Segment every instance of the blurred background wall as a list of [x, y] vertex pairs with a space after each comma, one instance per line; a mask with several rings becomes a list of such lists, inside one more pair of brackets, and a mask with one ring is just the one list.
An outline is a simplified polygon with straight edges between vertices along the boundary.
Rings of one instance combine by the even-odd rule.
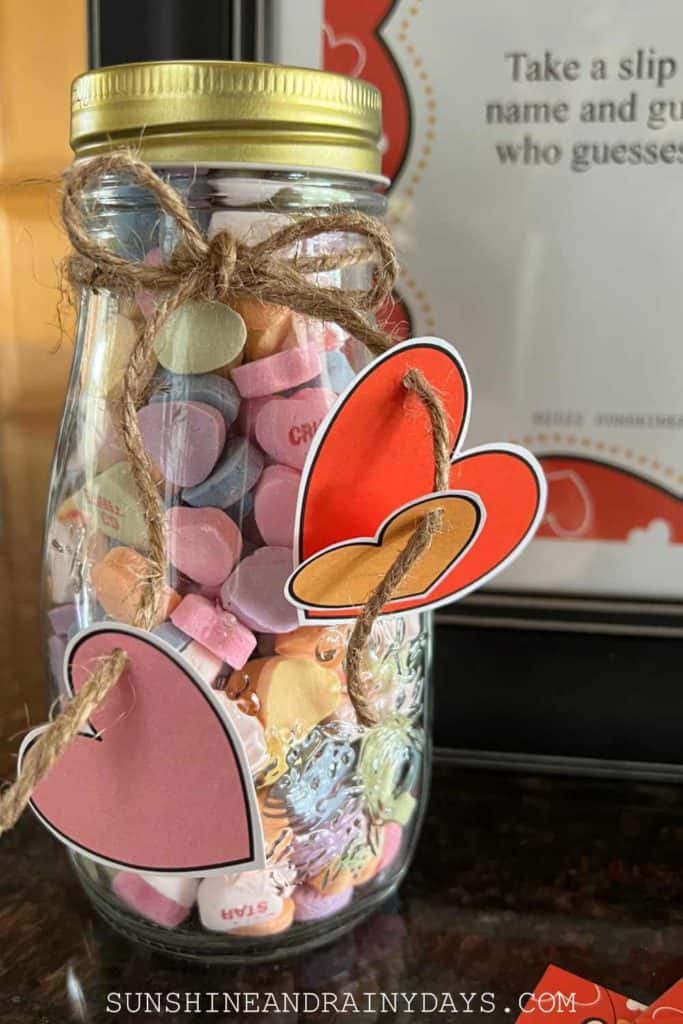
[[58, 224], [57, 178], [70, 159], [68, 137], [70, 80], [86, 67], [86, 26], [82, 0], [38, 0], [29, 4], [20, 0], [0, 0], [0, 301], [0, 344], [2, 355], [1, 393], [3, 413], [41, 412], [50, 417], [61, 400], [70, 354], [70, 342], [61, 341], [57, 318], [58, 264], [65, 251], [64, 238]]
[[50, 459], [65, 389], [72, 348], [69, 321], [62, 340], [57, 320], [58, 266], [67, 248], [58, 221], [58, 177], [70, 160], [68, 141], [70, 79], [86, 68], [86, 23], [83, 0], [0, 0], [0, 574], [0, 665], [0, 775], [9, 768], [10, 737], [26, 725], [29, 714], [33, 723], [44, 714], [44, 688], [38, 603], [42, 525]]

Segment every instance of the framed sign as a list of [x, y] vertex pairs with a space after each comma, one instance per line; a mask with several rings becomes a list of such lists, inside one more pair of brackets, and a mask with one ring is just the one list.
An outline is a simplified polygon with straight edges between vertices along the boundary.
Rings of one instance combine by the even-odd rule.
[[298, 25], [287, 28], [310, 48], [298, 58], [375, 82], [384, 94], [384, 171], [393, 178], [388, 216], [405, 267], [400, 297], [414, 334], [441, 333], [454, 339], [467, 362], [479, 401], [469, 432], [474, 445], [499, 437], [528, 446], [540, 457], [550, 486], [547, 515], [529, 550], [486, 591], [442, 613], [443, 620], [683, 635], [683, 364], [680, 335], [683, 324], [681, 179], [683, 168], [683, 11], [677, 0], [654, 0], [645, 8], [625, 0], [578, 7], [563, 0], [326, 0], [301, 6]]

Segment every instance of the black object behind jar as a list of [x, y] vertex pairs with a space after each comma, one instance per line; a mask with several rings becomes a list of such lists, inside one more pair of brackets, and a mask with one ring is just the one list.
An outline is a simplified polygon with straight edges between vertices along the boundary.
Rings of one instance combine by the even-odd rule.
[[183, 0], [88, 0], [89, 68], [93, 68], [142, 61], [196, 59], [217, 60], [268, 60], [269, 47], [270, 0], [204, 0], [194, 3]]

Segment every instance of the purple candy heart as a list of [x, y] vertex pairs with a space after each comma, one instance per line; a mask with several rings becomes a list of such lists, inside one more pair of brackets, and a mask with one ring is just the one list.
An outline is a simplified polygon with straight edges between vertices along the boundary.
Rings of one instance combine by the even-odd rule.
[[285, 583], [293, 569], [292, 549], [282, 547], [266, 546], [256, 550], [253, 554], [243, 559], [223, 585], [220, 596], [223, 606], [237, 616], [243, 623], [256, 631], [270, 633], [284, 633], [297, 629], [298, 621], [296, 609], [288, 602], [284, 594]]

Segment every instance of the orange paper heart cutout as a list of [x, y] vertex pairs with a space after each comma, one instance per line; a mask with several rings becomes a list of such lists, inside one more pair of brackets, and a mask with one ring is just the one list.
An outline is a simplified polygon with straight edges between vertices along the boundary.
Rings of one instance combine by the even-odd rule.
[[443, 511], [442, 528], [433, 537], [430, 545], [405, 576], [394, 592], [394, 600], [419, 597], [428, 593], [472, 543], [483, 521], [483, 507], [474, 495], [450, 492], [430, 496], [399, 510], [387, 519], [374, 538], [355, 539], [327, 548], [302, 564], [291, 578], [287, 594], [293, 602], [308, 608], [344, 609], [363, 606], [412, 536], [421, 520], [428, 512], [438, 509]]

